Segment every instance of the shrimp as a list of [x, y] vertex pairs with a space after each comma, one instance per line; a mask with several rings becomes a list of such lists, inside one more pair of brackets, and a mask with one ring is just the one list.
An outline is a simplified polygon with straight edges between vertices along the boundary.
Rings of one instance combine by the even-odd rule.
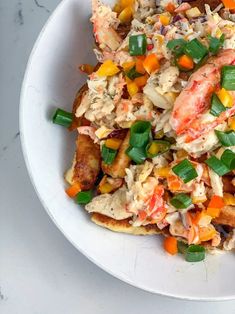
[[[222, 113], [219, 117], [208, 123], [209, 122], [203, 124], [200, 120], [203, 114], [209, 109], [211, 96], [214, 91], [218, 88], [221, 76], [221, 68], [225, 65], [235, 65], [235, 51], [231, 49], [222, 51], [217, 57], [211, 58], [208, 63], [192, 74], [186, 87], [180, 94], [175, 101], [172, 114], [170, 120], [171, 125], [178, 135], [187, 134], [186, 142], [189, 142], [199, 137], [203, 134], [208, 132], [226, 120], [227, 118], [235, 113], [235, 105], [227, 111]], [[231, 93], [234, 97], [235, 94]]]
[[122, 41], [122, 39], [116, 31], [119, 25], [119, 21], [117, 17], [117, 13], [113, 12], [110, 7], [103, 4], [98, 0], [92, 0], [93, 14], [91, 20], [94, 26], [94, 34], [96, 41], [99, 45], [102, 50], [111, 51], [116, 51], [119, 47]]

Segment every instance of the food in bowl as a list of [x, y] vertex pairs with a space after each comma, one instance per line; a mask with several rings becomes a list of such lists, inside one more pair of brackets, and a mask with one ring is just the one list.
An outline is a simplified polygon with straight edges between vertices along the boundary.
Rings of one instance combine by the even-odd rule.
[[235, 34], [235, 18], [233, 1], [185, 1], [120, 0], [113, 9], [97, 0], [92, 0], [92, 21], [94, 26], [95, 52], [98, 62], [96, 66], [85, 64], [79, 68], [88, 75], [87, 83], [78, 91], [71, 114], [59, 108], [53, 118], [53, 122], [65, 126], [71, 131], [77, 131], [76, 150], [71, 167], [64, 176], [69, 185], [66, 191], [67, 195], [75, 199], [78, 204], [82, 204], [94, 223], [113, 231], [139, 235], [161, 234], [165, 236], [163, 246], [169, 254], [183, 253], [187, 261], [196, 262], [205, 259], [205, 250], [231, 250], [235, 248], [235, 147]]

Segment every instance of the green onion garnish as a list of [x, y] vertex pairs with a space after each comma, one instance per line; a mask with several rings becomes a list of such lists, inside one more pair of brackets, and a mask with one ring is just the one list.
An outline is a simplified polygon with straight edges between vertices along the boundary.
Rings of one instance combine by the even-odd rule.
[[148, 158], [153, 158], [166, 152], [170, 149], [171, 143], [167, 141], [163, 140], [156, 140], [149, 143], [146, 148], [146, 153]]
[[178, 251], [179, 253], [184, 254], [185, 254], [188, 248], [188, 245], [185, 243], [181, 241], [178, 241], [177, 243]]
[[209, 40], [209, 50], [213, 55], [217, 54], [219, 50], [223, 45], [225, 39], [225, 35], [223, 33], [219, 39], [215, 37], [210, 36], [210, 35], [208, 36]]
[[205, 259], [205, 248], [203, 246], [197, 245], [190, 245], [187, 249], [185, 253], [185, 258], [187, 262], [197, 262], [201, 261]]
[[229, 65], [231, 66], [223, 66], [222, 68], [221, 85], [221, 86], [227, 90], [235, 90], [235, 66], [233, 65]]
[[215, 156], [213, 156], [211, 157], [204, 162], [216, 173], [220, 176], [222, 176], [229, 172], [230, 172], [229, 168], [221, 161]]
[[216, 94], [213, 94], [212, 97], [211, 102], [211, 106], [210, 113], [214, 116], [218, 117], [223, 111], [226, 111], [226, 108], [225, 108]]
[[173, 39], [175, 40], [170, 40], [167, 44], [167, 48], [171, 50], [172, 50], [172, 53], [176, 56], [174, 57], [178, 57], [180, 56], [184, 53], [184, 49], [187, 43], [184, 39]]
[[224, 151], [221, 157], [221, 161], [226, 167], [230, 169], [230, 171], [235, 170], [235, 153], [234, 153], [230, 150], [228, 149]]
[[105, 164], [112, 164], [117, 154], [117, 150], [114, 150], [109, 148], [104, 145], [103, 144], [101, 153], [102, 159], [103, 160]]
[[177, 165], [172, 168], [172, 171], [184, 181], [184, 183], [187, 183], [196, 178], [198, 175], [195, 169], [191, 163], [188, 159], [185, 159], [182, 161]]
[[77, 194], [76, 198], [76, 202], [79, 204], [88, 204], [92, 199], [92, 191], [90, 190], [88, 191], [82, 191]]
[[126, 75], [129, 79], [134, 80], [134, 79], [142, 76], [144, 75], [136, 71], [136, 67], [135, 66], [130, 69], [130, 70], [126, 72]]
[[126, 153], [132, 161], [133, 160], [136, 164], [142, 164], [145, 160], [147, 156], [146, 155], [145, 148], [141, 147], [142, 148], [133, 147], [129, 147], [126, 151]]
[[53, 123], [56, 124], [61, 125], [68, 128], [69, 126], [70, 128], [73, 118], [73, 114], [69, 112], [67, 112], [63, 110], [58, 108], [55, 113], [52, 119]]
[[146, 145], [149, 141], [150, 134], [151, 128], [151, 123], [147, 121], [137, 121], [132, 125], [130, 135], [130, 145], [133, 147], [142, 147]]
[[192, 203], [192, 202], [191, 198], [187, 195], [183, 193], [180, 193], [176, 195], [170, 200], [170, 202], [175, 208], [180, 209], [184, 209], [189, 207]]
[[224, 132], [216, 130], [215, 131], [215, 132], [221, 144], [226, 147], [234, 146], [235, 144], [235, 131], [230, 131]]
[[135, 56], [144, 55], [146, 51], [147, 47], [147, 38], [145, 34], [139, 34], [141, 35], [136, 35], [130, 36], [129, 41], [129, 52], [131, 56]]
[[200, 62], [207, 54], [208, 52], [207, 48], [197, 39], [193, 39], [193, 40], [187, 43], [184, 49], [185, 54], [186, 54], [192, 58], [193, 58], [196, 63]]

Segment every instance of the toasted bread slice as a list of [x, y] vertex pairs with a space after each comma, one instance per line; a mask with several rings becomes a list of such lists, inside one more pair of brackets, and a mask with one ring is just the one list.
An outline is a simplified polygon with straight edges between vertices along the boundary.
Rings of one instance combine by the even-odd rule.
[[98, 213], [93, 213], [91, 217], [91, 220], [96, 224], [100, 226], [108, 229], [115, 232], [124, 233], [135, 235], [150, 235], [161, 234], [162, 232], [157, 226], [156, 224], [152, 224], [144, 226], [138, 227], [133, 227], [129, 222], [130, 219], [126, 219], [117, 221], [117, 220], [108, 217]]

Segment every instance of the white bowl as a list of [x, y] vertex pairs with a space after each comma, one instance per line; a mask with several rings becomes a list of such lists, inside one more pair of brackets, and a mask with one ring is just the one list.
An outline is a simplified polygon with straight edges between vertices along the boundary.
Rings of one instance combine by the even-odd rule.
[[161, 238], [156, 236], [147, 237], [133, 236], [114, 233], [94, 225], [82, 208], [66, 197], [64, 192], [65, 184], [63, 178], [64, 171], [69, 167], [75, 148], [75, 135], [68, 132], [64, 129], [51, 123], [51, 116], [56, 107], [60, 107], [70, 110], [77, 90], [81, 86], [85, 79], [78, 71], [78, 65], [87, 62], [96, 63], [92, 51], [93, 43], [92, 28], [88, 19], [91, 12], [91, 6], [90, 1], [78, 0], [66, 0], [61, 3], [44, 28], [32, 52], [26, 72], [22, 90], [20, 120], [22, 145], [27, 166], [32, 182], [41, 201], [50, 216], [58, 227], [74, 246], [91, 260], [105, 270], [122, 280], [142, 289], [160, 294], [179, 298], [201, 300], [223, 300], [235, 298], [235, 287], [234, 280], [235, 276], [234, 257], [230, 254], [215, 256], [208, 256], [204, 262], [192, 264], [185, 262], [181, 256], [171, 257], [164, 252], [161, 245]]

